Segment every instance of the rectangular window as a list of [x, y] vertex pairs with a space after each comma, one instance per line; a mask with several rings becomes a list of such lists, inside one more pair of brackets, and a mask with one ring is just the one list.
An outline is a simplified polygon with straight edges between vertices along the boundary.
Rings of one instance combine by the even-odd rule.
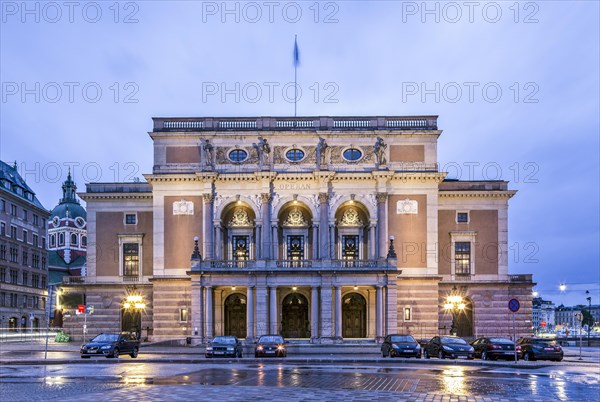
[[5, 307], [6, 305], [6, 294], [5, 292], [1, 292], [0, 295], [0, 306]]
[[41, 262], [41, 269], [45, 269], [44, 270], [46, 269], [46, 257], [42, 257]]
[[13, 284], [18, 284], [18, 271], [16, 270], [11, 270], [10, 273], [10, 283]]
[[1, 200], [0, 207], [0, 212], [5, 212], [6, 210], [6, 202], [5, 200]]
[[188, 320], [188, 311], [187, 307], [180, 307], [179, 309], [180, 315], [179, 313], [180, 317], [179, 321], [182, 322], [187, 322]]
[[457, 215], [457, 223], [468, 223], [469, 221], [469, 216], [468, 212], [458, 212]]
[[1, 246], [0, 244], [0, 260], [6, 260], [6, 251], [7, 253], [6, 245], [2, 244]]
[[35, 268], [39, 268], [39, 258], [40, 258], [38, 254], [32, 254], [32, 267]]
[[33, 225], [38, 226], [39, 224], [39, 219], [38, 215], [35, 215], [34, 213], [33, 218]]
[[471, 244], [470, 242], [455, 242], [455, 273], [459, 275], [464, 274], [470, 274], [471, 258], [471, 252], [470, 248]]
[[1, 222], [0, 225], [0, 235], [5, 236], [6, 234], [6, 224], [3, 222]]
[[17, 206], [13, 204], [11, 204], [11, 215], [16, 217], [17, 215]]
[[41, 288], [46, 288], [46, 276], [42, 276], [41, 279]]
[[125, 214], [125, 224], [133, 225], [137, 224], [137, 219], [136, 214]]
[[410, 307], [404, 307], [404, 321], [412, 321], [412, 308]]
[[22, 285], [27, 286], [29, 285], [28, 279], [29, 280], [28, 272], [24, 271], [22, 273]]
[[18, 249], [13, 247], [11, 247], [10, 250], [10, 262], [17, 263], [18, 263]]
[[46, 238], [44, 237], [42, 237], [42, 249], [46, 249]]
[[25, 244], [28, 240], [28, 232], [27, 230], [23, 230], [22, 233], [22, 240]]
[[22, 265], [27, 266], [28, 266], [28, 252], [25, 250], [23, 250], [22, 255]]
[[123, 243], [123, 276], [139, 276], [139, 243]]
[[37, 274], [32, 274], [32, 287], [39, 288], [39, 275]]
[[32, 233], [32, 240], [34, 247], [38, 247], [39, 246], [39, 242], [38, 235], [34, 233], [33, 235]]
[[10, 237], [16, 240], [17, 238], [17, 227], [11, 225], [11, 235]]
[[0, 282], [6, 282], [6, 268], [0, 268]]
[[24, 209], [23, 210], [23, 219], [26, 223], [28, 219], [28, 211]]

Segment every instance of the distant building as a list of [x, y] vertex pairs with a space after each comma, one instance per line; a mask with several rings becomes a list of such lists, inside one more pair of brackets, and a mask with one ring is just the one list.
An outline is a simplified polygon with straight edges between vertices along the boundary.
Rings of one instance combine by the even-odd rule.
[[0, 161], [0, 331], [25, 332], [38, 329], [44, 325], [47, 293], [48, 259], [46, 248], [46, 220], [49, 214], [36, 197], [34, 192], [25, 182], [14, 167]]
[[538, 297], [533, 299], [533, 318], [532, 323], [534, 330], [544, 332], [553, 330], [555, 326], [555, 306], [552, 301], [548, 301]]
[[555, 310], [555, 321], [556, 325], [559, 325], [566, 329], [566, 328], [575, 329], [580, 327], [580, 323], [576, 315], [581, 313], [581, 306], [574, 306], [566, 307], [563, 305], [559, 305]]
[[[56, 309], [56, 292], [60, 291], [64, 276], [75, 277], [85, 276], [86, 272], [87, 237], [87, 219], [86, 210], [81, 206], [76, 194], [76, 186], [69, 171], [67, 179], [62, 186], [63, 195], [58, 204], [52, 211], [48, 220], [49, 284], [53, 286], [51, 294], [52, 304]], [[62, 316], [59, 304], [57, 311], [52, 312], [53, 326], [62, 327]]]

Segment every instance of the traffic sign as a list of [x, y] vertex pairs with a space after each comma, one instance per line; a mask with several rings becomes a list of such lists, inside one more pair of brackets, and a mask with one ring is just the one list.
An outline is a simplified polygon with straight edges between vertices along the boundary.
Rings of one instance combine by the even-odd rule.
[[85, 305], [81, 304], [79, 305], [78, 306], [77, 312], [80, 313], [84, 313], [85, 311]]
[[520, 308], [520, 302], [516, 299], [511, 299], [508, 303], [508, 308], [511, 312], [516, 313]]
[[94, 312], [94, 306], [92, 305], [88, 305], [90, 306], [86, 306], [86, 310], [88, 314], [93, 314]]

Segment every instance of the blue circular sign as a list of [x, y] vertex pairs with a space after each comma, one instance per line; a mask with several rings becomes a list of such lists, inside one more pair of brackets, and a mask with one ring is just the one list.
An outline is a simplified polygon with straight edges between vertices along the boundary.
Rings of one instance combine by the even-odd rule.
[[508, 303], [508, 307], [510, 311], [514, 313], [517, 312], [520, 308], [520, 302], [516, 299], [511, 299]]

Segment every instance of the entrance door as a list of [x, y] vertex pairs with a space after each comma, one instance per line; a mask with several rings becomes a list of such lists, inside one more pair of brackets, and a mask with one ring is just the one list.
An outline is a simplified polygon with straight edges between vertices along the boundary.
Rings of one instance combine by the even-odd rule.
[[357, 293], [351, 293], [343, 297], [342, 310], [342, 336], [345, 338], [366, 338], [366, 301], [364, 297]]
[[458, 313], [457, 328], [457, 336], [462, 337], [473, 337], [473, 315], [472, 302], [467, 299], [465, 302], [465, 307], [462, 312]]
[[237, 261], [245, 261], [249, 259], [249, 236], [232, 236], [233, 259]]
[[139, 310], [127, 309], [123, 309], [121, 316], [121, 332], [135, 333], [139, 340], [141, 334], [141, 313]]
[[282, 334], [284, 338], [310, 338], [310, 327], [308, 317], [308, 301], [302, 294], [292, 293], [284, 298], [282, 308]]
[[17, 318], [15, 317], [10, 317], [8, 323], [8, 327], [9, 331], [17, 331]]
[[292, 266], [299, 266], [297, 262], [295, 265], [293, 261], [299, 261], [304, 259], [304, 236], [300, 235], [287, 235], [287, 259], [291, 261]]
[[225, 330], [224, 335], [228, 335], [235, 336], [239, 338], [246, 338], [247, 334], [246, 329], [246, 320], [247, 316], [246, 303], [246, 295], [236, 293], [236, 294], [229, 295], [225, 301]]

